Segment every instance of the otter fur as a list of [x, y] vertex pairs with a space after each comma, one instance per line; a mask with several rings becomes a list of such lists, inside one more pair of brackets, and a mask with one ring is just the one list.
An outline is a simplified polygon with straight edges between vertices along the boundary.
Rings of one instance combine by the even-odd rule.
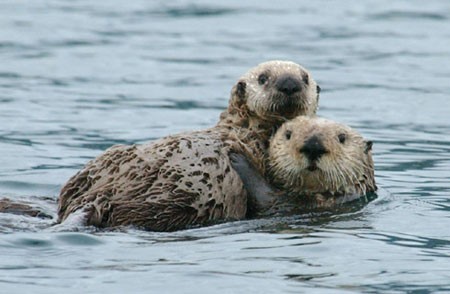
[[260, 211], [278, 211], [277, 206], [289, 206], [299, 210], [307, 208], [332, 208], [340, 204], [354, 200], [377, 190], [374, 174], [374, 165], [371, 152], [372, 142], [364, 139], [359, 133], [347, 126], [324, 118], [299, 116], [281, 126], [271, 140], [268, 154], [267, 165], [268, 172], [266, 177], [262, 177], [252, 165], [251, 161], [241, 155], [232, 155], [232, 165], [239, 174], [251, 196], [256, 199]]
[[251, 212], [248, 203], [248, 194], [239, 175], [233, 168], [230, 161], [230, 154], [244, 154], [254, 162], [257, 169], [262, 173], [265, 169], [264, 161], [272, 133], [285, 121], [299, 115], [314, 115], [317, 108], [320, 89], [306, 69], [292, 62], [282, 61], [271, 61], [260, 64], [241, 77], [232, 89], [228, 108], [221, 114], [219, 123], [214, 127], [204, 130], [169, 136], [147, 144], [126, 146], [122, 145], [113, 146], [88, 163], [63, 186], [59, 197], [58, 222], [62, 222], [75, 212], [83, 211], [86, 225], [93, 225], [99, 227], [112, 227], [124, 225], [131, 225], [154, 231], [170, 231], [232, 219], [236, 220], [248, 217]]

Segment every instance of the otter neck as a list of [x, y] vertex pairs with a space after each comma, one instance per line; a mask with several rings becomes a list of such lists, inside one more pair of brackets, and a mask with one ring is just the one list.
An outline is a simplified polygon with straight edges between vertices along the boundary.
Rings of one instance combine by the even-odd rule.
[[241, 142], [248, 144], [255, 139], [259, 141], [264, 145], [265, 152], [269, 144], [269, 140], [274, 133], [280, 126], [284, 122], [280, 120], [273, 120], [269, 121], [255, 116], [242, 116], [238, 113], [229, 113], [228, 111], [224, 111], [221, 115], [217, 127], [220, 127], [228, 129], [231, 132], [235, 133]]
[[263, 175], [265, 172], [265, 163], [268, 152], [269, 140], [273, 134], [283, 122], [281, 121], [267, 121], [253, 115], [242, 115], [238, 112], [231, 113], [228, 111], [224, 111], [221, 115], [218, 123], [216, 127], [225, 129], [229, 135], [229, 137], [235, 137], [241, 144], [241, 150], [251, 158], [253, 158], [254, 163], [258, 163], [258, 168]]
[[268, 142], [269, 139], [273, 134], [281, 125], [285, 120], [281, 119], [273, 119], [261, 118], [251, 113], [247, 113], [244, 115], [238, 112], [226, 110], [220, 115], [220, 119], [217, 125], [219, 127], [224, 127], [229, 129], [233, 129], [239, 133], [243, 133], [246, 135], [250, 132], [258, 133], [260, 137]]

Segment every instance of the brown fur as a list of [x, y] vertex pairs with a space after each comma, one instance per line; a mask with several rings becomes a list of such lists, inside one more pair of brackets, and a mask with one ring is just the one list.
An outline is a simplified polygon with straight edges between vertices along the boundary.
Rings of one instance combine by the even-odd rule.
[[34, 204], [26, 201], [22, 201], [12, 200], [8, 198], [0, 199], [0, 212], [7, 213], [22, 215], [25, 215], [33, 217], [44, 218], [52, 218], [52, 216], [46, 213], [40, 208]]
[[[271, 141], [269, 154], [270, 176], [275, 185], [294, 197], [301, 198], [315, 207], [329, 207], [341, 202], [356, 199], [365, 194], [376, 191], [376, 187], [374, 175], [374, 166], [371, 153], [372, 142], [364, 140], [362, 136], [347, 126], [321, 118], [297, 117], [281, 126]], [[323, 144], [327, 152], [320, 157], [316, 162], [312, 162], [300, 151], [308, 139], [315, 135]]]
[[[270, 61], [261, 64], [244, 74], [233, 87], [231, 96], [228, 108], [221, 115], [217, 127], [224, 127], [235, 132], [238, 138], [243, 141], [254, 153], [250, 154], [256, 164], [261, 172], [265, 171], [264, 162], [269, 140], [273, 133], [282, 123], [299, 115], [315, 116], [318, 106], [320, 88], [306, 69], [295, 63], [286, 61]], [[289, 98], [292, 103], [285, 109], [281, 108], [280, 103], [285, 97], [275, 89], [274, 85], [278, 78], [288, 74], [303, 80], [302, 91]], [[258, 79], [261, 74], [265, 74], [268, 79], [266, 83], [262, 85], [258, 84]]]
[[[222, 113], [217, 126], [206, 130], [170, 136], [149, 144], [128, 146], [114, 146], [90, 162], [67, 182], [62, 189], [59, 200], [59, 222], [63, 221], [71, 214], [82, 209], [86, 214], [86, 224], [101, 227], [107, 227], [123, 225], [133, 225], [154, 231], [169, 231], [181, 229], [191, 225], [201, 225], [228, 219], [241, 219], [247, 216], [247, 194], [239, 176], [230, 164], [229, 153], [245, 153], [258, 163], [258, 169], [263, 170], [269, 139], [273, 131], [286, 120], [298, 115], [315, 115], [318, 101], [318, 87], [307, 71], [293, 62], [273, 61], [261, 64], [244, 75], [233, 88], [228, 109]], [[290, 75], [303, 81], [301, 91], [289, 96], [277, 91], [273, 84], [280, 75]], [[267, 82], [262, 84], [257, 82], [262, 72], [267, 76]]]

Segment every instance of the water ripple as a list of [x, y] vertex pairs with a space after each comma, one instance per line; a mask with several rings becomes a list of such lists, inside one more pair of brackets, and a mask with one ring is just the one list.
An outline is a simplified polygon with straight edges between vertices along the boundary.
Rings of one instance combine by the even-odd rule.
[[[360, 1], [349, 4], [330, 1], [236, 1], [216, 3], [184, 0], [169, 3], [162, 1], [62, 1], [30, 2], [7, 0], [0, 3], [0, 57], [2, 64], [0, 72], [0, 196], [35, 203], [54, 219], [39, 219], [4, 213], [0, 214], [0, 285], [4, 293], [78, 293], [81, 287], [96, 292], [212, 292], [247, 293], [418, 292], [448, 292], [450, 243], [448, 231], [450, 150], [448, 113], [450, 86], [448, 6], [445, 1], [419, 2]], [[112, 145], [142, 143], [171, 134], [214, 126], [222, 110], [227, 106], [231, 87], [248, 68], [268, 59], [286, 59], [299, 62], [309, 69], [322, 88], [318, 114], [350, 125], [375, 142], [373, 149], [378, 187], [377, 199], [327, 212], [300, 213], [290, 216], [233, 222], [172, 233], [145, 232], [130, 228], [103, 230], [80, 226], [66, 227], [54, 226], [57, 207], [55, 199], [61, 186], [88, 161]]]
[[378, 233], [363, 233], [357, 234], [358, 237], [372, 239], [382, 241], [388, 244], [396, 246], [411, 247], [417, 248], [436, 249], [442, 250], [443, 249], [450, 249], [450, 240], [431, 238], [429, 238], [418, 236], [399, 234], [376, 232]]
[[369, 18], [379, 21], [384, 21], [388, 20], [390, 21], [403, 20], [407, 21], [408, 20], [412, 20], [417, 21], [418, 19], [440, 21], [447, 20], [448, 16], [444, 14], [440, 13], [429, 12], [421, 11], [385, 11], [387, 12], [376, 13], [369, 15]]
[[193, 4], [180, 7], [168, 7], [161, 9], [154, 9], [147, 11], [139, 11], [135, 12], [135, 15], [140, 17], [143, 16], [163, 16], [177, 19], [182, 18], [213, 17], [239, 13], [240, 10], [223, 7], [217, 7], [202, 5], [194, 5]]

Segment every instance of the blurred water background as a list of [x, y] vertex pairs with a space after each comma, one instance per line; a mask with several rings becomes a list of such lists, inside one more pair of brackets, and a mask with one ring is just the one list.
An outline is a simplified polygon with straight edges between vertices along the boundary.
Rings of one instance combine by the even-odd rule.
[[205, 1], [182, 0], [176, 1], [26, 1], [4, 0], [0, 4], [0, 195], [16, 199], [30, 199], [35, 196], [57, 197], [61, 185], [85, 163], [113, 144], [141, 143], [170, 134], [213, 126], [227, 103], [231, 87], [243, 72], [261, 62], [270, 59], [294, 60], [309, 69], [322, 88], [319, 115], [349, 124], [374, 142], [377, 182], [381, 189], [378, 199], [355, 211], [333, 214], [314, 214], [285, 218], [244, 221], [166, 234], [132, 230], [101, 232], [92, 230], [60, 231], [46, 228], [51, 221], [4, 214], [0, 218], [0, 293], [339, 293], [343, 292], [390, 293], [442, 293], [450, 290], [450, 3], [444, 0], [412, 1]]

